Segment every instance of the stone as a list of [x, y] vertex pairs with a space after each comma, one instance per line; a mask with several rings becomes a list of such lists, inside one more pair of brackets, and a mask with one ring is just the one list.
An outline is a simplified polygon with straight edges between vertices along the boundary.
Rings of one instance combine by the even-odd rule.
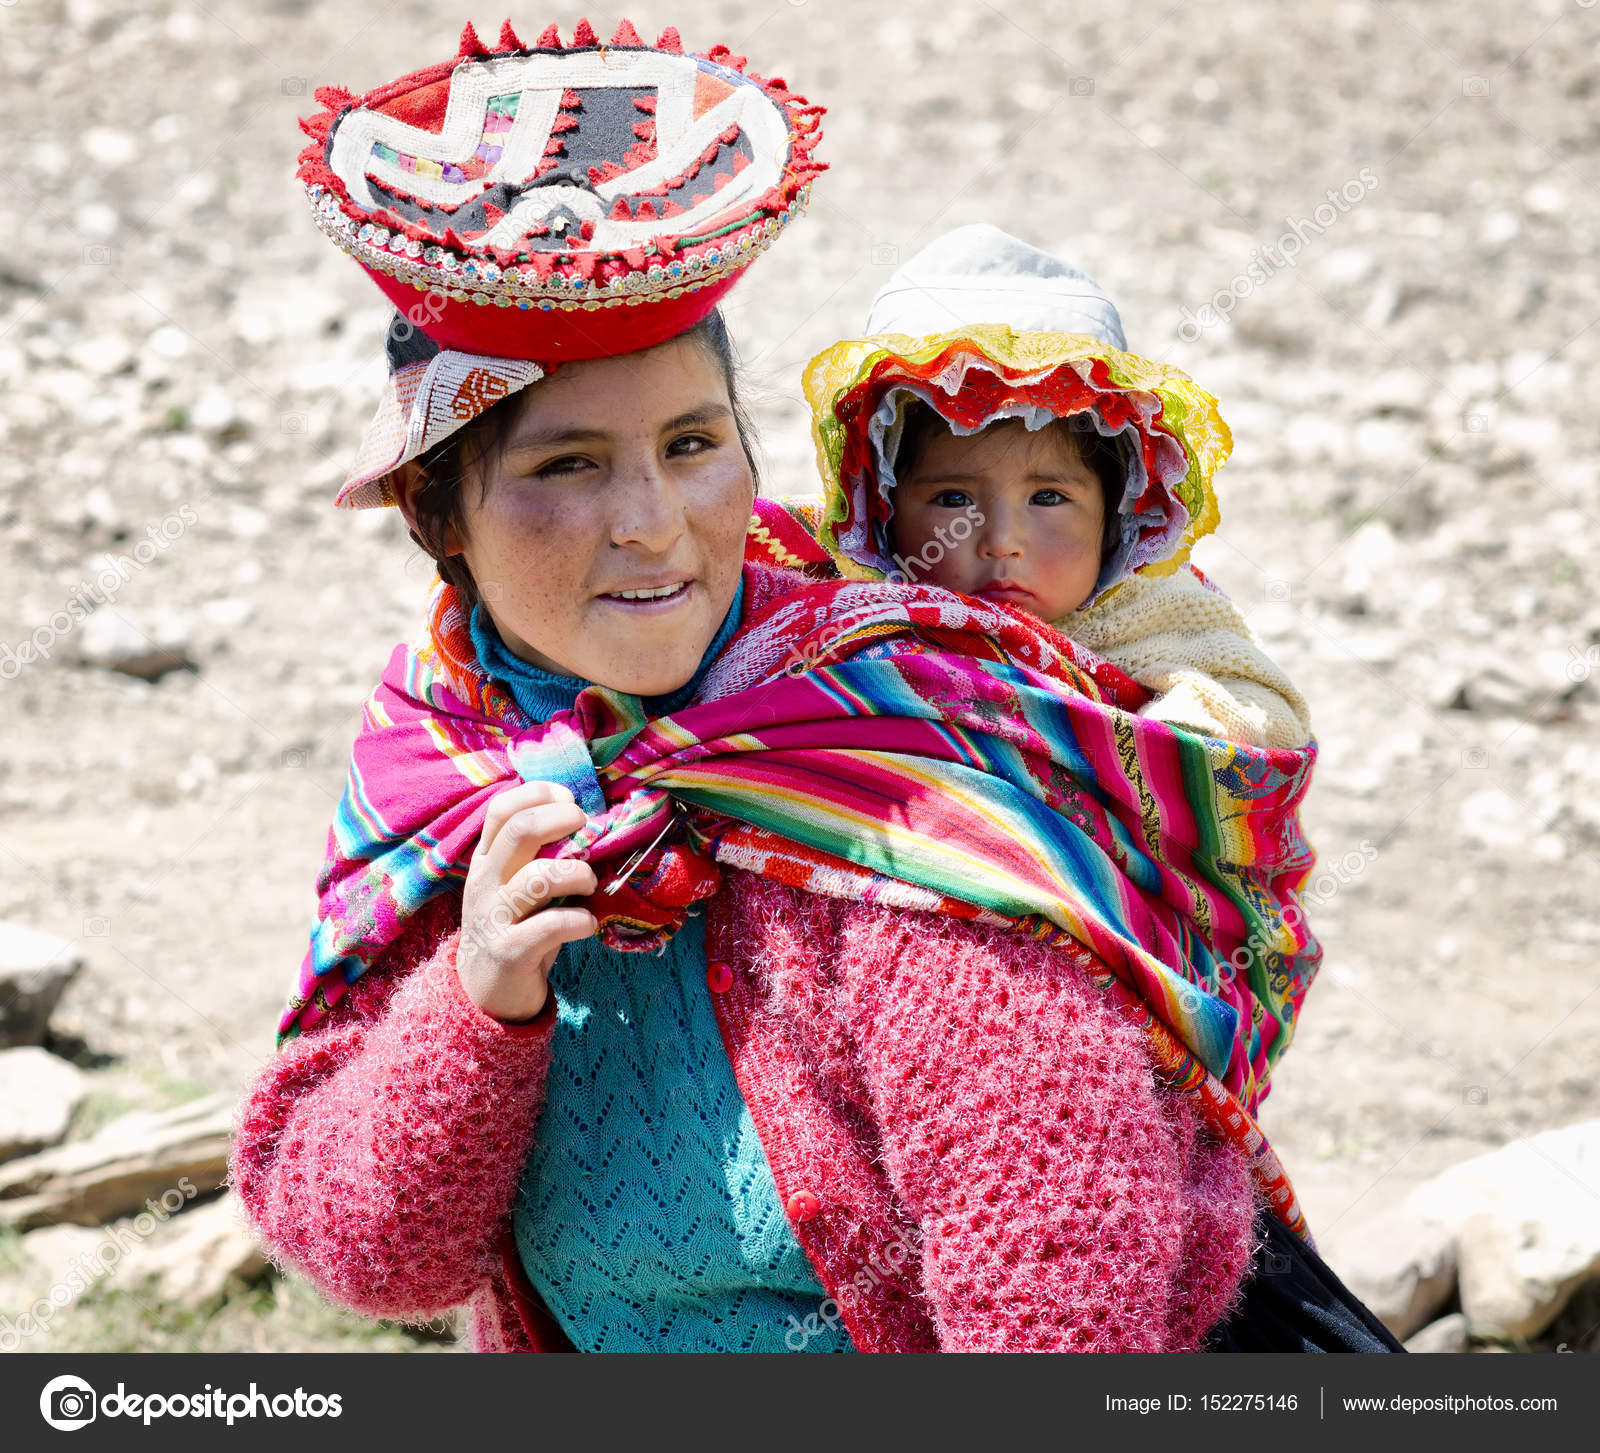
[[94, 611], [79, 629], [77, 642], [80, 662], [147, 681], [155, 681], [168, 672], [190, 665], [189, 650], [191, 635], [188, 619], [180, 611], [158, 610], [136, 613], [112, 606]]
[[1467, 1319], [1462, 1313], [1454, 1313], [1429, 1324], [1405, 1340], [1406, 1350], [1411, 1353], [1436, 1354], [1462, 1353], [1469, 1350], [1468, 1325]]
[[[102, 1275], [104, 1231], [98, 1228], [63, 1225], [41, 1229], [24, 1236], [19, 1243], [20, 1263], [0, 1277], [0, 1353], [16, 1351], [36, 1336], [48, 1336], [57, 1318]], [[48, 1350], [47, 1344], [41, 1342], [39, 1350]]]
[[0, 1048], [43, 1043], [51, 1016], [65, 988], [83, 968], [83, 959], [75, 943], [16, 924], [0, 923]]
[[87, 490], [82, 501], [83, 516], [93, 525], [112, 534], [123, 527], [122, 512], [108, 490], [101, 486], [96, 485]]
[[1351, 435], [1351, 445], [1358, 458], [1373, 463], [1393, 463], [1420, 454], [1424, 448], [1421, 436], [1415, 427], [1398, 419], [1382, 417], [1365, 419], [1357, 424]]
[[88, 1090], [83, 1074], [72, 1064], [34, 1045], [0, 1051], [0, 1163], [54, 1146], [64, 1138], [75, 1112]]
[[1461, 804], [1460, 823], [1464, 835], [1485, 846], [1499, 849], [1518, 848], [1526, 843], [1530, 825], [1525, 808], [1499, 788], [1486, 788], [1469, 795]]
[[1375, 254], [1368, 249], [1359, 247], [1343, 247], [1321, 254], [1318, 263], [1319, 275], [1334, 285], [1352, 286], [1363, 282], [1377, 270], [1379, 262]]
[[1302, 461], [1323, 458], [1339, 458], [1347, 452], [1349, 443], [1349, 429], [1346, 424], [1317, 414], [1301, 414], [1291, 418], [1284, 431], [1283, 442], [1291, 456]]
[[1350, 592], [1367, 592], [1376, 589], [1380, 595], [1387, 596], [1392, 580], [1392, 571], [1400, 553], [1399, 543], [1391, 527], [1384, 520], [1369, 520], [1357, 528], [1342, 545], [1339, 552], [1343, 567], [1343, 586]]
[[1556, 215], [1564, 210], [1566, 201], [1564, 193], [1560, 187], [1547, 183], [1540, 183], [1532, 186], [1524, 193], [1523, 204], [1531, 212], [1542, 215]]
[[121, 227], [121, 219], [115, 210], [103, 202], [91, 202], [78, 209], [75, 214], [75, 230], [86, 236], [113, 238]]
[[242, 597], [219, 597], [205, 602], [201, 610], [207, 622], [215, 626], [232, 629], [248, 623], [254, 616], [255, 608], [252, 602]]
[[1406, 1213], [1448, 1229], [1457, 1242], [1461, 1306], [1473, 1338], [1502, 1342], [1531, 1339], [1549, 1327], [1578, 1289], [1600, 1278], [1600, 1173], [1600, 1119], [1537, 1134], [1451, 1168], [1415, 1191], [1405, 1204]]
[[1361, 403], [1366, 411], [1374, 413], [1392, 413], [1421, 416], [1436, 389], [1425, 375], [1415, 370], [1393, 369], [1379, 374], [1361, 389]]
[[137, 1111], [113, 1121], [88, 1140], [67, 1144], [0, 1165], [0, 1224], [23, 1230], [65, 1222], [83, 1225], [103, 1224], [144, 1209], [146, 1201], [178, 1187], [188, 1195], [203, 1194], [220, 1186], [225, 1179], [234, 1097], [219, 1093], [159, 1112]]
[[218, 437], [228, 434], [238, 422], [237, 408], [231, 397], [220, 387], [210, 386], [201, 393], [190, 412], [189, 423], [198, 432]]
[[98, 166], [113, 168], [127, 164], [139, 153], [138, 139], [128, 132], [111, 128], [95, 127], [89, 129], [83, 134], [82, 143], [87, 154]]
[[190, 343], [189, 336], [180, 329], [171, 325], [164, 325], [151, 332], [148, 341], [148, 347], [157, 357], [170, 361], [181, 359], [189, 353]]
[[1502, 210], [1488, 212], [1482, 219], [1479, 228], [1479, 238], [1482, 243], [1491, 247], [1503, 245], [1513, 240], [1520, 234], [1521, 226], [1515, 215]]
[[65, 1280], [74, 1268], [81, 1266], [81, 1258], [94, 1252], [105, 1238], [102, 1228], [63, 1224], [39, 1229], [22, 1237], [20, 1245], [27, 1264], [25, 1271], [32, 1287], [42, 1293], [51, 1283]]
[[1342, 1280], [1401, 1341], [1427, 1325], [1449, 1302], [1456, 1287], [1457, 1261], [1455, 1241], [1447, 1228], [1402, 1209], [1393, 1209], [1370, 1220], [1339, 1241], [1330, 1262]]
[[1406, 300], [1405, 290], [1394, 277], [1384, 276], [1379, 279], [1370, 296], [1362, 315], [1362, 324], [1369, 330], [1375, 332], [1382, 330], [1397, 316]]
[[74, 366], [97, 378], [108, 378], [132, 368], [135, 362], [135, 353], [129, 341], [120, 335], [110, 334], [83, 340], [70, 346], [66, 352], [66, 357]]
[[1448, 691], [1442, 684], [1436, 696], [1437, 703], [1447, 709], [1467, 711], [1494, 716], [1514, 716], [1535, 719], [1547, 712], [1551, 693], [1544, 681], [1526, 671], [1516, 674], [1496, 666], [1485, 666], [1463, 672], [1459, 677], [1451, 679]]
[[124, 1274], [130, 1286], [145, 1285], [159, 1300], [203, 1311], [221, 1300], [231, 1287], [248, 1285], [264, 1276], [269, 1265], [254, 1236], [237, 1197], [230, 1193], [211, 1201], [183, 1209], [130, 1255]]

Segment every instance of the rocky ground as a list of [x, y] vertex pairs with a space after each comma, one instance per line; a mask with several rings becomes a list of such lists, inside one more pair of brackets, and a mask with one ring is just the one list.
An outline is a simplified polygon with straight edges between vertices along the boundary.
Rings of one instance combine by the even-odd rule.
[[[723, 41], [830, 107], [813, 211], [735, 294], [728, 315], [748, 362], [774, 492], [813, 487], [799, 369], [818, 348], [856, 329], [892, 266], [945, 227], [985, 219], [1077, 257], [1120, 301], [1133, 349], [1181, 365], [1221, 398], [1237, 447], [1220, 481], [1224, 524], [1195, 557], [1237, 600], [1312, 703], [1322, 755], [1307, 827], [1329, 870], [1314, 917], [1328, 958], [1264, 1116], [1335, 1266], [1355, 1229], [1455, 1161], [1595, 1114], [1600, 1003], [1600, 626], [1595, 385], [1600, 348], [1599, 8], [1583, 0], [1456, 4], [1137, 0], [887, 7], [831, 0], [753, 1], [632, 9], [641, 32], [676, 22], [696, 49]], [[391, 512], [336, 513], [329, 504], [378, 395], [385, 312], [372, 285], [312, 227], [291, 173], [315, 84], [367, 87], [452, 52], [462, 16], [416, 2], [166, 4], [164, 0], [0, 0], [0, 110], [10, 158], [0, 234], [0, 917], [76, 940], [87, 962], [56, 1013], [56, 1033], [88, 1073], [100, 1112], [234, 1090], [268, 1057], [277, 1012], [304, 945], [315, 877], [361, 699], [417, 615], [431, 573]], [[205, 1345], [303, 1346], [282, 1286], [230, 1303]], [[182, 1345], [189, 1333], [114, 1302], [74, 1334], [84, 1346]], [[512, 17], [526, 31], [580, 14], [566, 1]], [[106, 604], [84, 625], [68, 605], [92, 586]], [[135, 653], [152, 681], [104, 668]]]

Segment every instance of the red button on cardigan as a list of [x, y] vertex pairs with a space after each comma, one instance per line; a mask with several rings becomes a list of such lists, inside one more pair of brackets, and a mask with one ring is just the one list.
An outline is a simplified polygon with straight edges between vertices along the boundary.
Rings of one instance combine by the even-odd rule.
[[820, 1209], [820, 1201], [814, 1193], [808, 1190], [799, 1190], [790, 1195], [786, 1204], [787, 1215], [794, 1221], [806, 1221], [817, 1215]]
[[721, 960], [714, 960], [707, 965], [707, 983], [713, 993], [725, 993], [733, 985], [734, 977], [730, 964]]

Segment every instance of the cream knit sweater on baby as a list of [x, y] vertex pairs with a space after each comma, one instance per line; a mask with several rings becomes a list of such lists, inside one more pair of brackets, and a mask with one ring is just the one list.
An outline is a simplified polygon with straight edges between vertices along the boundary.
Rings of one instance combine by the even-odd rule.
[[1131, 575], [1088, 611], [1075, 612], [1051, 624], [1054, 628], [1126, 672], [1158, 696], [1141, 710], [1142, 715], [1245, 744], [1269, 748], [1304, 748], [1312, 735], [1308, 704], [1280, 668], [1269, 658], [1233, 602], [1186, 565], [1169, 576]]

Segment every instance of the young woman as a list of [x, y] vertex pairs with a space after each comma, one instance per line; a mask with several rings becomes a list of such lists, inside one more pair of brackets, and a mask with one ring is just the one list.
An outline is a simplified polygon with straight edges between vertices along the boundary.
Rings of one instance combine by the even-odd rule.
[[[924, 883], [841, 892], [852, 866], [817, 819], [846, 805], [819, 786], [818, 757], [864, 784], [862, 744], [903, 737], [936, 752], [974, 739], [850, 701], [788, 673], [780, 648], [916, 636], [916, 602], [839, 616], [796, 575], [743, 560], [757, 483], [716, 296], [798, 204], [816, 113], [724, 52], [684, 57], [673, 34], [648, 48], [626, 27], [603, 49], [587, 28], [525, 48], [507, 28], [490, 65], [470, 30], [457, 60], [360, 98], [329, 95], [306, 161], [319, 218], [385, 285], [422, 286], [405, 268], [460, 253], [425, 332], [391, 348], [391, 392], [342, 500], [397, 504], [441, 570], [423, 633], [396, 652], [368, 705], [322, 881], [322, 911], [276, 1058], [249, 1089], [239, 1116], [232, 1177], [269, 1252], [352, 1309], [411, 1318], [470, 1302], [474, 1345], [486, 1350], [1193, 1350], [1234, 1305], [1259, 1238], [1249, 1154], [1208, 1128], [1197, 1097], [1165, 1080], [1149, 1028], [1088, 949], [977, 920]], [[685, 823], [681, 804], [733, 804], [755, 823], [762, 791], [777, 803], [768, 819], [815, 838], [791, 855], [782, 835]], [[544, 171], [546, 195], [493, 186], [504, 157], [549, 158], [556, 142], [589, 182]], [[501, 148], [476, 175], [452, 158], [464, 114]], [[636, 220], [649, 189], [686, 208], [671, 232]], [[646, 301], [608, 311], [571, 304], [578, 283]], [[589, 245], [540, 252], [560, 221]], [[727, 195], [693, 198], [696, 160]], [[672, 293], [691, 260], [705, 286]], [[549, 96], [532, 137], [515, 130]]]

